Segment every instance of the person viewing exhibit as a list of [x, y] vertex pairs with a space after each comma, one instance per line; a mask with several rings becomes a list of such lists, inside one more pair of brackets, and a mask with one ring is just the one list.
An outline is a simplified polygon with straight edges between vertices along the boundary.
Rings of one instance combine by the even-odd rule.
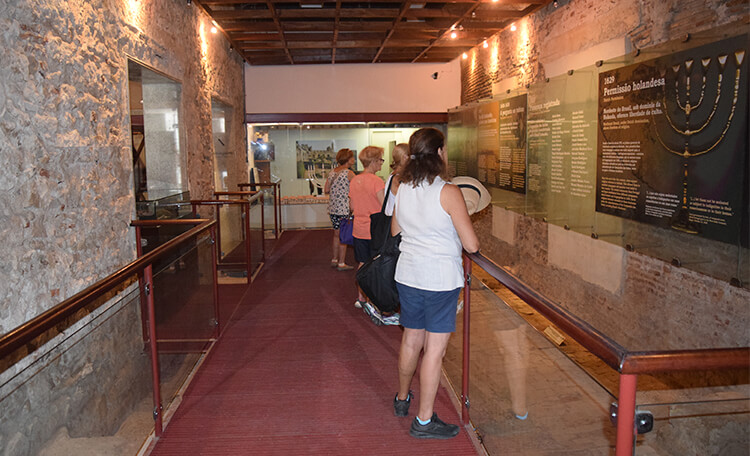
[[394, 400], [394, 414], [401, 417], [407, 416], [413, 396], [410, 387], [422, 352], [418, 411], [411, 424], [410, 436], [424, 439], [445, 439], [455, 437], [459, 431], [459, 426], [442, 422], [433, 409], [441, 375], [442, 363], [451, 333], [455, 331], [457, 298], [463, 285], [462, 250], [478, 252], [479, 244], [461, 192], [457, 186], [447, 183], [444, 179], [447, 157], [444, 145], [444, 135], [435, 128], [422, 128], [411, 135], [409, 142], [410, 158], [401, 175], [401, 184], [396, 196], [395, 210], [392, 222], [392, 235], [401, 234], [400, 254], [396, 268], [395, 279], [401, 302], [401, 324], [404, 328], [398, 363], [399, 390]]
[[[408, 160], [408, 144], [404, 143], [399, 143], [393, 149], [391, 166], [392, 172], [385, 183], [385, 194], [381, 209], [382, 214], [376, 214], [371, 217], [371, 250], [373, 255], [378, 255], [385, 244], [385, 239], [390, 233], [390, 218], [392, 217], [395, 204], [395, 197], [400, 182], [398, 176], [403, 169]], [[376, 325], [394, 325], [399, 324], [400, 318], [397, 307], [391, 311], [381, 309], [373, 305], [370, 300], [364, 310]], [[374, 223], [372, 217], [379, 216], [380, 224]]]
[[[384, 148], [374, 146], [367, 146], [360, 152], [359, 158], [364, 167], [363, 172], [353, 178], [350, 184], [349, 195], [352, 212], [354, 219], [353, 230], [355, 259], [359, 267], [372, 257], [370, 245], [370, 215], [379, 211], [384, 197], [384, 183], [381, 178], [374, 174], [382, 169]], [[367, 301], [367, 299], [358, 287], [358, 296], [354, 306], [361, 309]]]
[[347, 148], [343, 148], [338, 151], [336, 158], [338, 165], [329, 174], [326, 180], [324, 191], [329, 195], [328, 212], [334, 231], [333, 235], [331, 267], [335, 267], [341, 271], [350, 270], [354, 268], [346, 264], [345, 260], [347, 248], [346, 244], [340, 242], [338, 229], [342, 220], [349, 217], [350, 213], [349, 194], [350, 181], [356, 176], [351, 168], [356, 159], [353, 152]]
[[395, 199], [400, 183], [400, 179], [399, 177], [409, 158], [409, 146], [405, 143], [399, 143], [394, 148], [392, 155], [392, 161], [390, 167], [393, 170], [386, 183], [386, 188], [388, 188], [390, 183], [390, 194], [388, 197], [385, 210], [385, 214], [389, 216], [393, 215], [395, 203]]

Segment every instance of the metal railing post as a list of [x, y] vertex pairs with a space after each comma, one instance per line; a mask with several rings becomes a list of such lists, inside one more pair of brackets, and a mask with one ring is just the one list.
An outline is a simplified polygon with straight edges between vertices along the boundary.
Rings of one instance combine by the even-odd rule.
[[218, 290], [218, 255], [217, 251], [218, 245], [216, 241], [216, 226], [214, 225], [210, 231], [211, 240], [214, 245], [212, 252], [212, 261], [213, 283], [213, 297], [215, 312], [216, 323], [215, 336], [217, 339], [221, 333], [221, 325]]
[[152, 374], [153, 398], [154, 408], [153, 413], [156, 437], [160, 437], [163, 431], [161, 395], [160, 386], [160, 375], [158, 353], [155, 316], [153, 277], [152, 265], [148, 265], [144, 270], [144, 274], [148, 319], [148, 328], [150, 344], [150, 350]]
[[274, 193], [276, 194], [278, 193], [277, 197], [277, 201], [275, 203], [275, 211], [278, 211], [278, 231], [280, 232], [282, 229], [283, 220], [282, 222], [281, 201], [281, 182], [277, 182], [274, 188]]
[[627, 374], [620, 374], [618, 403], [617, 412], [616, 456], [633, 456], [634, 442], [636, 434], [635, 425], [635, 415], [637, 380], [637, 375]]
[[463, 317], [463, 353], [462, 376], [462, 386], [461, 399], [462, 403], [461, 414], [462, 425], [469, 423], [469, 382], [470, 360], [470, 297], [471, 275], [471, 260], [465, 254], [463, 257], [464, 279], [464, 288], [463, 292], [464, 296]]
[[218, 260], [219, 264], [223, 259], [222, 255], [221, 242], [221, 225], [220, 221], [221, 211], [221, 207], [224, 205], [217, 205], [215, 208], [216, 212], [215, 213], [215, 218], [217, 227], [216, 236], [217, 247], [219, 253]]
[[266, 245], [265, 242], [265, 222], [264, 211], [265, 209], [264, 198], [259, 198], [260, 203], [261, 207], [260, 209], [261, 219], [261, 237], [262, 241], [261, 244], [262, 252], [261, 257], [261, 261], [265, 262]]
[[[142, 335], [144, 346], [144, 351], [147, 347], [148, 343], [148, 327], [146, 297], [144, 276], [143, 275], [143, 271], [139, 271], [138, 276], [140, 299], [141, 318], [142, 326]], [[143, 254], [141, 226], [135, 226], [137, 258], [141, 258]]]
[[275, 183], [273, 187], [274, 214], [275, 230], [275, 239], [278, 240], [280, 233], [280, 223], [281, 217], [280, 202], [280, 198], [278, 198], [278, 183]]
[[244, 208], [244, 222], [246, 249], [246, 259], [247, 267], [246, 265], [247, 275], [247, 283], [250, 284], [251, 282], [251, 278], [253, 273], [252, 268], [252, 257], [251, 242], [250, 219], [250, 203], [246, 201], [245, 204], [241, 205], [241, 208]]

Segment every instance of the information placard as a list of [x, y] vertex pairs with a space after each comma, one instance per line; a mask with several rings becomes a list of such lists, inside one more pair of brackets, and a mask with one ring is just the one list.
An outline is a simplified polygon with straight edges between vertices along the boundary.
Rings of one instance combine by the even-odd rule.
[[497, 157], [497, 181], [495, 185], [500, 188], [520, 193], [526, 193], [526, 152], [527, 106], [527, 95], [525, 94], [499, 101], [499, 122], [498, 135], [499, 145]]
[[732, 243], [741, 242], [743, 218], [747, 219], [748, 178], [746, 172], [748, 164], [748, 94], [747, 35], [736, 37], [599, 74], [599, 131], [597, 143], [597, 170], [596, 207], [597, 211]]

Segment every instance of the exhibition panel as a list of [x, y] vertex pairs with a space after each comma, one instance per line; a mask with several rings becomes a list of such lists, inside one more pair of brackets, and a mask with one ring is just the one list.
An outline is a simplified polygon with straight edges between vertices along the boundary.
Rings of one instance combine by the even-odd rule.
[[730, 28], [699, 34], [576, 70], [449, 112], [448, 149], [451, 170], [475, 176], [491, 190], [495, 205], [634, 251], [744, 287], [750, 282], [748, 259], [750, 244], [748, 129], [748, 93], [747, 32]]

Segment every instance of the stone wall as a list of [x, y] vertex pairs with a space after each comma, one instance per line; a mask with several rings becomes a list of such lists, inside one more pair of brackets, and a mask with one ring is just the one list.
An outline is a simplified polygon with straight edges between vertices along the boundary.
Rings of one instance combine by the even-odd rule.
[[[0, 264], [0, 335], [7, 332], [122, 267], [135, 258], [134, 230], [128, 225], [135, 215], [128, 92], [127, 59], [133, 59], [182, 83], [181, 126], [189, 189], [193, 198], [209, 198], [213, 190], [213, 155], [210, 99], [215, 96], [234, 108], [232, 142], [236, 148], [229, 171], [233, 181], [247, 181], [243, 128], [243, 61], [221, 34], [210, 34], [211, 19], [200, 9], [180, 0], [0, 0], [0, 219], [0, 242], [3, 260]], [[119, 303], [129, 311], [117, 311], [107, 318], [105, 334], [86, 336], [95, 329], [93, 313], [29, 357], [50, 365], [32, 378], [15, 374], [26, 367], [11, 366], [0, 373], [3, 409], [0, 443], [6, 454], [32, 454], [59, 426], [67, 426], [73, 435], [106, 434], [117, 429], [118, 423], [142, 396], [149, 376], [142, 348], [140, 316], [135, 305]], [[138, 344], [140, 356], [133, 358], [132, 348]], [[74, 330], [77, 342], [70, 342]]]
[[[133, 230], [129, 227], [134, 211], [127, 83], [127, 57], [131, 57], [182, 83], [183, 151], [187, 156], [189, 188], [194, 198], [209, 198], [213, 187], [213, 154], [211, 124], [211, 96], [216, 96], [233, 106], [235, 144], [244, 145], [242, 62], [221, 34], [210, 34], [210, 19], [198, 8], [180, 0], [74, 0], [0, 1], [0, 159], [0, 241], [4, 258], [0, 270], [4, 280], [0, 282], [0, 333], [6, 332], [121, 267], [135, 257]], [[236, 164], [230, 172], [245, 173], [243, 147], [236, 147]]]
[[[695, 0], [687, 1], [625, 0], [615, 1], [585, 0], [559, 0], [557, 8], [550, 4], [536, 13], [517, 22], [517, 31], [513, 32], [507, 29], [489, 38], [490, 47], [485, 50], [480, 46], [471, 50], [469, 60], [462, 60], [461, 68], [462, 82], [461, 102], [464, 104], [537, 82], [557, 74], [550, 74], [552, 62], [567, 60], [569, 65], [565, 70], [578, 68], [569, 58], [575, 54], [594, 49], [612, 41], [621, 42], [623, 51], [645, 48], [732, 23], [742, 22], [746, 24], [750, 15], [750, 6], [745, 0]], [[577, 66], [589, 65], [600, 59], [617, 56], [621, 54], [599, 56]]]

